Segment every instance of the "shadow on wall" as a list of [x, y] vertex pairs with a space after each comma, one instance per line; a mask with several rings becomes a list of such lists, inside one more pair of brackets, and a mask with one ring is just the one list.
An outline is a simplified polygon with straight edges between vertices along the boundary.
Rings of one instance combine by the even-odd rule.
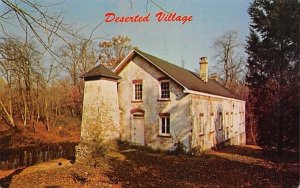
[[[145, 124], [145, 131], [151, 132], [151, 136], [147, 135], [146, 138], [146, 142], [151, 146], [156, 146], [168, 149], [173, 147], [176, 143], [180, 142], [184, 145], [187, 150], [190, 150], [191, 142], [191, 133], [192, 129], [191, 124], [191, 118], [187, 114], [190, 112], [186, 110], [189, 109], [189, 105], [190, 99], [189, 101], [188, 95], [182, 94], [177, 94], [177, 92], [171, 88], [171, 95], [175, 95], [176, 99], [174, 102], [170, 103], [161, 102], [154, 104], [149, 103], [150, 99], [149, 101], [146, 97], [144, 105], [150, 106], [150, 108], [145, 111], [145, 118], [151, 119], [153, 120], [149, 124]], [[159, 133], [160, 125], [160, 121], [159, 114], [152, 114], [157, 111], [160, 113], [170, 113], [171, 128], [170, 130], [171, 134], [171, 138], [162, 138], [164, 137], [156, 138]], [[145, 96], [150, 96], [153, 95], [153, 90], [150, 88], [145, 88], [144, 93]], [[159, 106], [154, 106], [157, 104]]]

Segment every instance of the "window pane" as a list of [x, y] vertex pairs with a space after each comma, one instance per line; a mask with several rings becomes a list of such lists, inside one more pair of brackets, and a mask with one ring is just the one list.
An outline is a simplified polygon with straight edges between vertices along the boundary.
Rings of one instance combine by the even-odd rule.
[[166, 133], [170, 134], [170, 124], [167, 124], [166, 130], [167, 128]]
[[166, 125], [162, 124], [162, 133], [166, 133], [165, 130], [165, 126]]
[[168, 117], [161, 117], [161, 134], [170, 134], [170, 118]]
[[161, 98], [170, 98], [170, 95], [169, 82], [161, 82]]

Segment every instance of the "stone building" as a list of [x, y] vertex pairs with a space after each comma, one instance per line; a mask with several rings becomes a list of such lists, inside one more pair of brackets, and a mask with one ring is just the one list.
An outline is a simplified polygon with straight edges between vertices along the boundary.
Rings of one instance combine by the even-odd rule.
[[127, 56], [112, 72], [100, 65], [88, 72], [84, 76], [85, 84], [81, 138], [83, 140], [88, 140], [92, 129], [98, 128], [103, 130], [106, 139], [111, 139], [118, 138], [134, 143], [151, 147], [155, 149], [167, 150], [179, 141], [183, 143], [189, 151], [192, 148], [197, 148], [203, 151], [223, 143], [234, 145], [238, 145], [245, 144], [245, 102], [233, 94], [215, 80], [208, 78], [208, 66], [207, 57], [200, 58], [199, 67], [199, 72], [195, 73], [170, 63], [139, 50], [133, 50]]

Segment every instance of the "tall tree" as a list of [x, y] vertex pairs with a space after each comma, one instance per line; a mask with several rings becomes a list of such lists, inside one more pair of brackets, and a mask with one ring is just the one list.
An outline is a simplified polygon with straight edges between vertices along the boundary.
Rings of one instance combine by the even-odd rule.
[[79, 42], [75, 41], [73, 42], [69, 42], [69, 44], [64, 46], [60, 49], [61, 55], [60, 53], [61, 59], [61, 65], [68, 75], [68, 76], [71, 81], [72, 88], [71, 88], [69, 97], [71, 99], [68, 103], [72, 114], [75, 118], [75, 115], [81, 116], [81, 111], [84, 83], [79, 77], [94, 67], [98, 60], [97, 53], [97, 48], [91, 40], [80, 40]]
[[246, 79], [250, 90], [249, 97], [249, 101], [251, 105], [251, 113], [253, 113], [257, 127], [258, 135], [258, 144], [265, 147], [276, 147], [280, 153], [284, 147], [299, 147], [299, 95], [298, 74], [299, 66], [299, 38], [300, 2], [296, 0], [255, 0], [249, 7], [248, 12], [252, 21], [250, 25], [250, 34], [247, 41], [247, 48], [248, 58], [247, 63], [248, 71]]
[[99, 43], [100, 53], [99, 58], [99, 62], [107, 67], [112, 70], [118, 65], [121, 61], [134, 47], [130, 44], [131, 40], [129, 37], [125, 36], [116, 36], [118, 37], [113, 37], [111, 40], [102, 42]]
[[10, 39], [6, 39], [0, 42], [0, 47], [2, 54], [5, 58], [0, 60], [0, 72], [6, 80], [7, 84], [7, 95], [0, 96], [1, 107], [5, 113], [9, 120], [11, 125], [14, 126], [13, 114], [17, 114], [21, 116], [24, 124], [26, 126], [28, 121], [34, 117], [37, 113], [38, 105], [37, 96], [35, 91], [40, 89], [43, 84], [44, 86], [44, 72], [41, 60], [40, 54], [35, 51], [35, 47], [34, 43], [27, 42], [23, 43], [17, 40]]
[[216, 39], [213, 46], [216, 51], [216, 58], [218, 65], [221, 69], [221, 71], [220, 71], [223, 84], [223, 85], [232, 90], [236, 90], [238, 86], [240, 81], [243, 80], [243, 75], [242, 77], [243, 69], [245, 64], [244, 59], [245, 61], [244, 52], [244, 47], [240, 41], [238, 39], [238, 33], [235, 31], [230, 31], [225, 33], [221, 36]]

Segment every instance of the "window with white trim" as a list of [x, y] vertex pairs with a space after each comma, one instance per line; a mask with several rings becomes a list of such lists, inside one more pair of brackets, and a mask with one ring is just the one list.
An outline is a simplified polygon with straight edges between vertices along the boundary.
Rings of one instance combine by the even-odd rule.
[[132, 80], [133, 88], [133, 101], [142, 101], [143, 95], [143, 83], [142, 85], [143, 80], [142, 79], [138, 79], [136, 80]]
[[204, 115], [205, 114], [201, 113], [199, 115], [198, 126], [199, 124], [199, 133], [200, 135], [204, 135], [204, 123], [205, 125], [204, 120]]
[[170, 115], [161, 115], [160, 118], [160, 128], [159, 135], [165, 136], [169, 136], [170, 134]]
[[137, 83], [135, 84], [134, 85], [134, 100], [142, 100], [142, 83]]
[[160, 81], [160, 99], [170, 99], [170, 81], [168, 80], [164, 80]]

